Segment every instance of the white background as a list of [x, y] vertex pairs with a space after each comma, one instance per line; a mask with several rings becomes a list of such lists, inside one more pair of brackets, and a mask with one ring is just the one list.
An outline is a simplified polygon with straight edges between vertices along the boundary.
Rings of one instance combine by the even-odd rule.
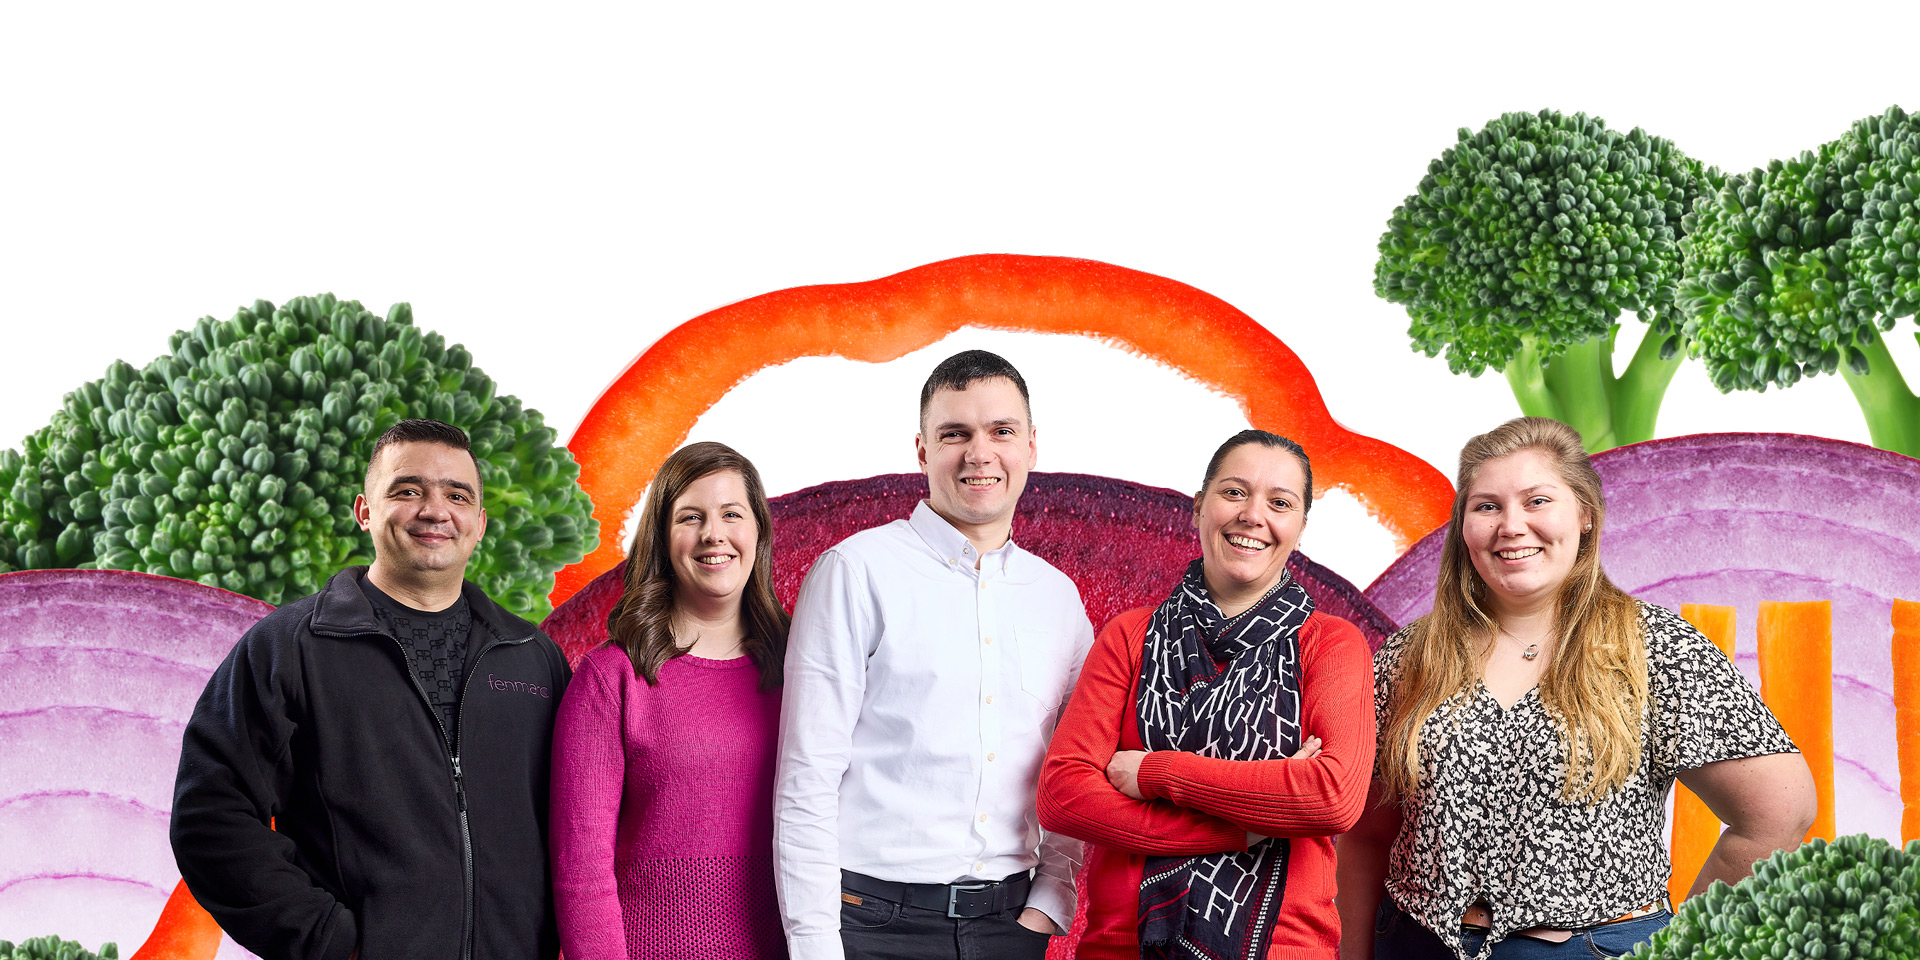
[[[1312, 10], [1270, 5], [897, 4], [440, 7], [10, 5], [0, 17], [0, 290], [4, 290], [0, 446], [44, 424], [64, 393], [121, 357], [139, 365], [165, 350], [170, 331], [251, 301], [330, 291], [377, 309], [408, 299], [420, 324], [468, 345], [483, 369], [568, 436], [604, 385], [665, 330], [708, 309], [787, 286], [870, 279], [956, 255], [1001, 252], [1087, 257], [1169, 277], [1218, 295], [1258, 319], [1304, 358], [1339, 421], [1416, 453], [1450, 475], [1459, 443], [1518, 411], [1498, 374], [1468, 380], [1407, 348], [1405, 314], [1371, 294], [1374, 245], [1387, 217], [1455, 134], [1510, 109], [1582, 111], [1670, 138], [1702, 161], [1739, 170], [1816, 145], [1893, 102], [1920, 110], [1913, 6], [1694, 9], [1690, 4], [1357, 6]], [[883, 368], [823, 358], [768, 372], [725, 400], [693, 433], [734, 443], [765, 468], [772, 491], [911, 468], [914, 392], [930, 365], [959, 345], [988, 344], [1029, 370], [1045, 469], [1086, 471], [1190, 490], [1211, 447], [1244, 422], [1230, 402], [1090, 340], [968, 334]], [[1805, 382], [1784, 394], [1719, 396], [1691, 363], [1669, 391], [1659, 433], [1774, 429], [1866, 441], [1858, 409], [1837, 377]], [[1303, 549], [1364, 585], [1394, 555], [1388, 538], [1337, 492], [1317, 512]], [[1910, 377], [1920, 376], [1920, 350], [1908, 332], [1890, 338]]]
[[[1404, 313], [1371, 294], [1374, 245], [1389, 214], [1455, 134], [1509, 110], [1585, 111], [1669, 138], [1705, 162], [1740, 170], [1816, 145], [1893, 103], [1920, 110], [1916, 4], [1421, 4], [1416, 6], [983, 3], [559, 5], [99, 4], [0, 4], [0, 448], [44, 424], [63, 394], [120, 358], [144, 365], [176, 329], [251, 301], [330, 291], [379, 309], [407, 299], [421, 325], [468, 345], [484, 370], [569, 435], [605, 384], [666, 330], [712, 308], [784, 287], [871, 279], [951, 256], [997, 252], [1086, 257], [1173, 278], [1217, 295], [1253, 316], [1303, 357], [1338, 420], [1420, 455], [1450, 475], [1459, 443], [1518, 411], [1501, 377], [1459, 378], [1407, 348]], [[964, 344], [1000, 349], [1030, 374], [1044, 469], [1086, 471], [1190, 490], [1211, 447], [1243, 423], [1231, 402], [1101, 345], [1058, 338], [968, 334], [879, 369], [832, 359], [804, 360], [747, 382], [695, 428], [754, 457], [774, 491], [910, 468], [915, 391], [933, 361]], [[1817, 379], [1783, 394], [1719, 396], [1691, 364], [1670, 390], [1659, 432], [1792, 431], [1866, 441], [1858, 411], [1839, 379]], [[1316, 510], [1303, 549], [1363, 585], [1394, 556], [1386, 534], [1334, 492]], [[139, 944], [158, 903], [137, 909], [64, 902], [14, 937], [47, 932]], [[1908, 331], [1889, 339], [1910, 378], [1920, 377], [1920, 351]]]

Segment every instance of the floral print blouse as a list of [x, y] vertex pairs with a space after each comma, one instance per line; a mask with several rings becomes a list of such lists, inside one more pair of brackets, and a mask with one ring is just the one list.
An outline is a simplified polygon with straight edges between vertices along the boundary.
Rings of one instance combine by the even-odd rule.
[[[1724, 654], [1685, 620], [1663, 607], [1640, 604], [1649, 674], [1648, 712], [1643, 716], [1642, 763], [1627, 781], [1590, 807], [1585, 799], [1562, 800], [1567, 758], [1556, 725], [1534, 689], [1504, 710], [1482, 684], [1443, 703], [1420, 729], [1421, 768], [1414, 794], [1402, 800], [1403, 825], [1389, 854], [1386, 893], [1463, 958], [1459, 922], [1465, 907], [1482, 900], [1491, 907], [1494, 927], [1481, 953], [1516, 930], [1539, 926], [1581, 928], [1611, 919], [1663, 897], [1672, 865], [1662, 837], [1666, 798], [1677, 773], [1719, 760], [1798, 751], [1774, 716]], [[1391, 636], [1375, 655], [1377, 724], [1383, 734], [1408, 631]]]

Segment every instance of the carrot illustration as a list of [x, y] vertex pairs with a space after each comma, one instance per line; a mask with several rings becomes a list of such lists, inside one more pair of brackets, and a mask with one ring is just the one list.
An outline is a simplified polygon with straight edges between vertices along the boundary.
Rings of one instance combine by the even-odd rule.
[[[1673, 867], [1668, 886], [1671, 899], [1677, 904], [1684, 899], [1719, 838], [1722, 823], [1693, 792], [1683, 785], [1676, 783], [1672, 827], [1671, 856]], [[1735, 607], [1699, 604], [1682, 604], [1681, 615], [1699, 629], [1731, 660], [1735, 653]]]
[[964, 327], [1082, 335], [1139, 353], [1236, 399], [1253, 425], [1290, 436], [1311, 452], [1317, 478], [1347, 489], [1396, 537], [1402, 549], [1448, 519], [1452, 486], [1437, 469], [1398, 447], [1343, 429], [1331, 416], [1307, 368], [1287, 346], [1252, 318], [1210, 294], [1162, 277], [1088, 260], [995, 254], [956, 258], [867, 282], [793, 288], [758, 296], [693, 318], [670, 331], [632, 363], [598, 399], [567, 444], [581, 466], [580, 483], [592, 498], [602, 531], [600, 547], [580, 563], [559, 571], [551, 599], [556, 606], [621, 559], [619, 528], [664, 458], [683, 442], [701, 414], [756, 371], [805, 356], [838, 356], [875, 363], [893, 360]]
[[1905, 844], [1920, 837], [1920, 601], [1894, 600], [1892, 607], [1893, 638], [1892, 645], [1893, 686], [1900, 792], [1902, 807], [1901, 842]]
[[182, 881], [177, 883], [149, 937], [132, 956], [131, 960], [212, 960], [221, 944], [222, 930], [213, 919], [195, 900]]
[[1805, 757], [1815, 781], [1819, 812], [1806, 838], [1836, 838], [1834, 804], [1834, 769], [1831, 601], [1792, 602], [1761, 601], [1757, 620], [1758, 652], [1762, 696]]

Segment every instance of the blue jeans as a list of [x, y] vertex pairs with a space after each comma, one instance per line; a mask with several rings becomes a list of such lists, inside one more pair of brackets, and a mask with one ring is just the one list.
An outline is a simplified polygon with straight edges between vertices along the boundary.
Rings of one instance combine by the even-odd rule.
[[[1671, 914], [1664, 911], [1644, 917], [1577, 930], [1562, 944], [1514, 935], [1495, 944], [1491, 951], [1492, 960], [1609, 960], [1631, 953], [1635, 945], [1652, 937], [1671, 920]], [[1436, 935], [1397, 907], [1389, 897], [1383, 897], [1375, 925], [1375, 960], [1452, 960], [1452, 954]], [[1479, 952], [1489, 932], [1481, 928], [1461, 927], [1463, 953], [1471, 958]]]

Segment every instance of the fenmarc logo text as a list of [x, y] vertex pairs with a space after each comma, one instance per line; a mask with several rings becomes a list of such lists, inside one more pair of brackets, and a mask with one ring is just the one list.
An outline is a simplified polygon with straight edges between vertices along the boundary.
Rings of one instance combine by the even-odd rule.
[[510, 692], [521, 692], [546, 698], [551, 696], [549, 687], [518, 681], [502, 679], [496, 679], [492, 674], [488, 674], [486, 682], [487, 686], [496, 691]]

